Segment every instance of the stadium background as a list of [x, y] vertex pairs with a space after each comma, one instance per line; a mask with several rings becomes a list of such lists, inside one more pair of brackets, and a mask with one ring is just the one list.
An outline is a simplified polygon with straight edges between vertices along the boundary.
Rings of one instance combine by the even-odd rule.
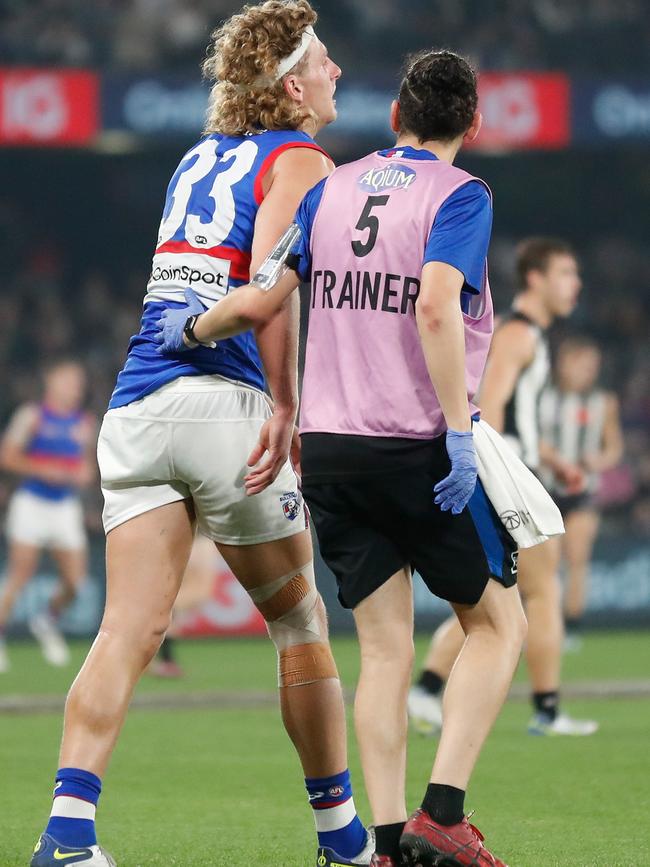
[[[481, 70], [481, 107], [487, 122], [476, 149], [463, 154], [460, 163], [488, 180], [495, 194], [495, 227], [490, 256], [492, 287], [502, 308], [513, 293], [512, 256], [515, 243], [528, 232], [564, 235], [580, 250], [585, 285], [578, 311], [553, 337], [576, 330], [594, 335], [605, 352], [604, 384], [620, 396], [626, 444], [625, 460], [600, 486], [605, 521], [596, 552], [588, 613], [591, 624], [609, 627], [586, 633], [582, 652], [565, 657], [562, 692], [572, 714], [597, 718], [602, 728], [593, 739], [527, 738], [526, 670], [517, 674], [513, 701], [507, 703], [484, 751], [467, 798], [495, 848], [517, 867], [637, 867], [650, 864], [648, 777], [648, 626], [650, 622], [650, 253], [650, 15], [646, 0], [318, 0], [320, 33], [345, 72], [338, 91], [339, 121], [320, 138], [339, 162], [392, 141], [385, 121], [404, 52], [442, 45], [470, 54]], [[180, 155], [199, 136], [207, 97], [198, 70], [211, 27], [241, 5], [232, 0], [0, 0], [0, 428], [18, 403], [38, 396], [40, 370], [61, 352], [79, 355], [90, 374], [89, 405], [101, 417], [139, 315], [165, 188]], [[186, 641], [178, 652], [187, 676], [178, 682], [143, 677], [107, 778], [100, 811], [101, 841], [130, 867], [210, 866], [302, 867], [314, 861], [314, 834], [297, 763], [278, 716], [273, 647], [255, 638], [231, 641]], [[75, 635], [69, 667], [51, 669], [30, 641], [10, 641], [11, 671], [0, 678], [0, 867], [24, 866], [46, 815], [66, 689], [81, 664], [101, 610], [104, 575], [99, 492], [95, 489], [85, 498], [92, 546], [91, 578], [64, 625]], [[212, 624], [225, 633], [261, 629], [233, 578], [221, 570], [210, 609], [188, 626], [190, 632]], [[358, 672], [358, 648], [333, 597], [331, 580], [321, 566], [319, 577], [337, 633], [333, 644], [344, 687], [352, 689]], [[413, 736], [409, 741], [408, 798], [415, 805], [436, 743]], [[20, 601], [10, 638], [22, 634], [27, 614], [40, 608], [53, 583], [48, 562]], [[446, 610], [418, 591], [417, 614], [421, 628], [440, 618]], [[354, 741], [349, 755], [361, 815], [369, 816]], [[0, 476], [0, 523], [14, 482]], [[428, 636], [422, 631], [415, 643], [421, 660]]]
[[[339, 120], [319, 138], [338, 162], [391, 142], [387, 113], [404, 52], [435, 44], [467, 52], [479, 66], [484, 127], [476, 147], [462, 154], [459, 163], [488, 180], [495, 194], [495, 225], [489, 265], [498, 308], [506, 305], [513, 291], [512, 256], [515, 242], [527, 233], [555, 234], [572, 240], [580, 254], [585, 285], [577, 313], [553, 335], [576, 331], [592, 334], [604, 350], [603, 383], [620, 397], [626, 444], [625, 462], [604, 478], [598, 495], [606, 516], [596, 551], [588, 611], [592, 624], [650, 623], [650, 250], [647, 243], [650, 208], [650, 16], [644, 0], [600, 0], [586, 4], [568, 0], [429, 0], [414, 0], [406, 6], [387, 0], [329, 0], [320, 4], [320, 34], [344, 72], [338, 91]], [[211, 28], [240, 4], [223, 0], [38, 0], [2, 0], [0, 14], [0, 424], [19, 402], [39, 396], [39, 372], [53, 356], [68, 352], [80, 357], [90, 374], [89, 402], [99, 417], [103, 413], [130, 335], [135, 331], [165, 189], [181, 153], [199, 137], [208, 94], [198, 69]], [[68, 616], [66, 625], [72, 633], [92, 634], [101, 609], [104, 576], [99, 491], [87, 494], [93, 578]], [[220, 584], [212, 614], [226, 632], [261, 624], [251, 617], [236, 586], [225, 577]], [[42, 577], [25, 592], [13, 621], [17, 630], [50, 587], [47, 562]], [[446, 609], [424, 592], [417, 592], [418, 624], [439, 618]], [[350, 621], [334, 602], [332, 582], [322, 567], [319, 573], [335, 627], [348, 628]], [[13, 480], [1, 478], [0, 511], [4, 511]]]

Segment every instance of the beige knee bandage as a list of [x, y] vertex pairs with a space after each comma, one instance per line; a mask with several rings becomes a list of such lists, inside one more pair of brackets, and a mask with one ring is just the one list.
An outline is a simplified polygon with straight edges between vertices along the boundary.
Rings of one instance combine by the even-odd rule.
[[266, 621], [269, 634], [277, 649], [279, 658], [279, 687], [303, 685], [324, 679], [338, 677], [336, 666], [326, 636], [323, 632], [317, 609], [319, 597], [315, 584], [313, 562], [264, 586], [250, 591], [251, 598]]

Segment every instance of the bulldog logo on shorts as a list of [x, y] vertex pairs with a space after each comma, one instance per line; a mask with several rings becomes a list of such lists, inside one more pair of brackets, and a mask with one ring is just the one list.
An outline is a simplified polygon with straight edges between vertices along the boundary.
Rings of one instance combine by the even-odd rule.
[[280, 495], [280, 500], [285, 517], [289, 520], [293, 521], [299, 515], [301, 506], [301, 495], [297, 492], [288, 492]]

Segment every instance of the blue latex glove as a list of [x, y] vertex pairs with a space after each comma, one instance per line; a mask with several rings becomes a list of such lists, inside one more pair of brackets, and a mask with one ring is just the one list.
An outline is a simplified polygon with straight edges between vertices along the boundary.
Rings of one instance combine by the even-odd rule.
[[452, 514], [457, 515], [461, 513], [469, 501], [475, 489], [477, 478], [477, 464], [472, 431], [460, 432], [448, 429], [446, 435], [446, 444], [447, 452], [451, 462], [451, 470], [448, 476], [434, 486], [435, 502], [444, 511], [451, 510]]
[[[183, 332], [186, 321], [190, 316], [204, 313], [206, 309], [192, 289], [188, 287], [185, 291], [184, 296], [188, 306], [178, 309], [171, 308], [164, 310], [160, 319], [155, 323], [158, 331], [153, 337], [153, 341], [159, 345], [155, 350], [160, 355], [185, 351], [190, 348], [184, 343]], [[212, 347], [217, 346], [213, 342]]]

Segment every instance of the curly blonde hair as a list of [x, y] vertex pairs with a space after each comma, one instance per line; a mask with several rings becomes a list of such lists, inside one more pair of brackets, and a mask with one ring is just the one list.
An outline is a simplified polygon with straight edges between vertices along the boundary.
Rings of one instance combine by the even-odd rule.
[[[303, 31], [317, 20], [317, 14], [307, 0], [268, 0], [257, 5], [247, 5], [214, 31], [208, 53], [203, 65], [204, 76], [213, 82], [205, 128], [207, 134], [216, 132], [233, 136], [258, 132], [262, 129], [298, 129], [311, 114], [311, 110], [295, 102], [285, 91], [282, 82], [273, 80], [280, 61], [299, 46]], [[306, 61], [304, 57], [297, 65], [298, 71]]]

